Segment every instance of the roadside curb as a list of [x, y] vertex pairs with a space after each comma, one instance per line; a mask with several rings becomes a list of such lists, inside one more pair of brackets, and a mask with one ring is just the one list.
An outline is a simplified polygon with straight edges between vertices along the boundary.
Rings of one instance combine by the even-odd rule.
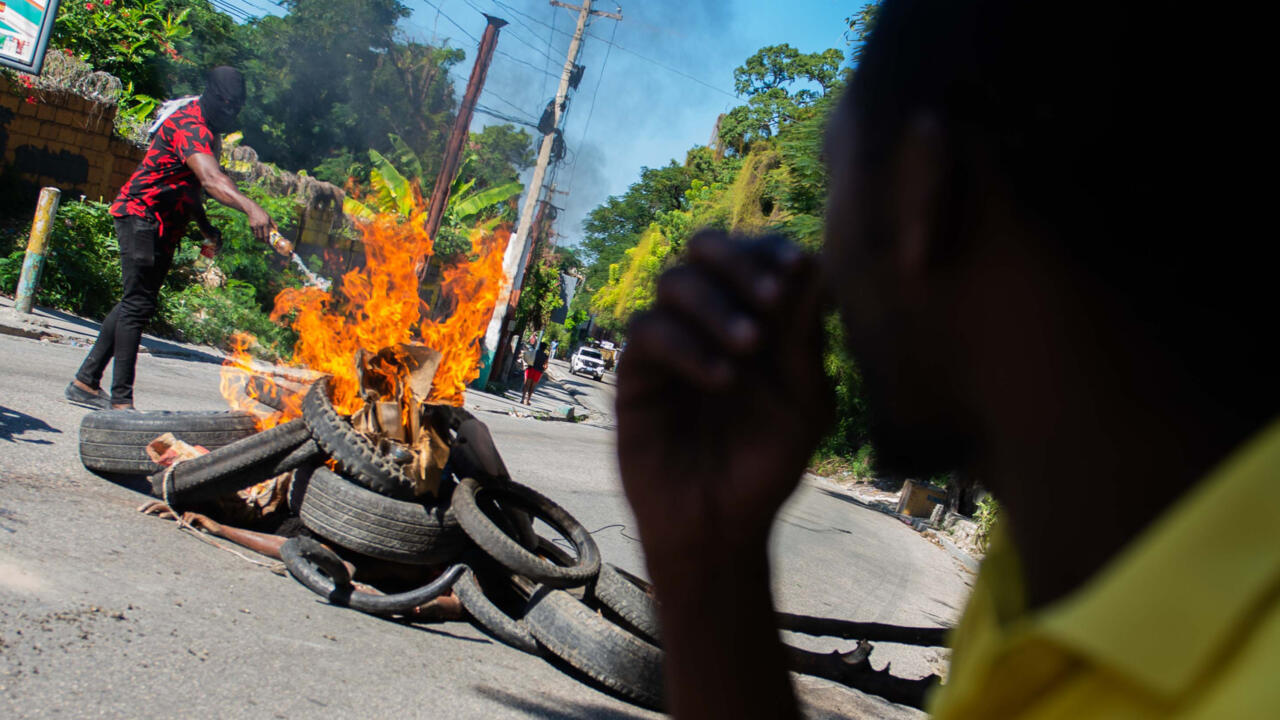
[[[11, 299], [0, 295], [0, 335], [5, 335], [75, 347], [87, 347], [94, 343], [100, 323], [80, 316], [72, 316], [86, 323], [92, 323], [95, 328], [69, 333], [54, 324], [64, 321], [41, 314], [24, 314], [16, 312], [10, 305]], [[184, 347], [179, 340], [170, 339], [144, 334], [138, 352], [156, 357], [171, 357], [206, 362], [215, 357], [220, 361], [226, 357], [224, 352], [212, 346]], [[157, 348], [148, 346], [148, 341], [163, 343], [167, 347]], [[38, 305], [35, 310], [53, 312]]]
[[949, 554], [969, 572], [977, 574], [981, 561], [973, 556], [949, 539], [946, 532], [933, 527], [926, 521], [920, 518], [913, 518], [899, 514], [894, 510], [879, 504], [866, 502], [832, 479], [806, 471], [803, 480], [832, 491], [839, 491], [842, 497], [852, 503], [864, 508], [875, 511], [893, 518], [923, 537], [932, 541]]
[[56, 341], [56, 339], [65, 339], [65, 337], [48, 329], [48, 323], [33, 315], [22, 315], [9, 308], [0, 308], [0, 334], [4, 334], [32, 339]]

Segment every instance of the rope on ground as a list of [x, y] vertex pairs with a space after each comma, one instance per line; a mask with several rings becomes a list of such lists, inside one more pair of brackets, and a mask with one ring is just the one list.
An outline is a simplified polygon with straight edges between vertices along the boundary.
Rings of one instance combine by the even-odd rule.
[[139, 507], [137, 511], [163, 518], [166, 512], [172, 517], [180, 531], [185, 531], [205, 543], [236, 556], [247, 562], [267, 569], [277, 575], [285, 575], [285, 568], [282, 562], [269, 563], [248, 556], [215, 540], [188, 523], [183, 516], [173, 509], [170, 503], [169, 497], [175, 463], [166, 468], [162, 477], [161, 486], [162, 501], [151, 501]]

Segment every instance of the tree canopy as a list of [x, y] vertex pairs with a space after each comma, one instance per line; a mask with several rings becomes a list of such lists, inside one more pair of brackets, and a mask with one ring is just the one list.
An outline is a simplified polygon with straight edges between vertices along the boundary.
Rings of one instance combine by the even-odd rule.
[[748, 149], [751, 143], [775, 136], [782, 125], [811, 117], [813, 106], [822, 98], [843, 85], [841, 68], [844, 58], [840, 50], [830, 49], [817, 53], [802, 53], [788, 44], [764, 47], [734, 70], [735, 90], [748, 99], [747, 104], [734, 108], [720, 122], [720, 140], [728, 148], [739, 153]]
[[[261, 159], [290, 170], [302, 170], [339, 185], [354, 177], [361, 185], [369, 181], [369, 149], [388, 155], [407, 168], [402, 147], [393, 147], [388, 138], [397, 137], [413, 156], [414, 175], [426, 179], [424, 191], [429, 193], [457, 110], [450, 70], [465, 60], [464, 51], [411, 41], [398, 27], [410, 9], [397, 0], [283, 0], [288, 13], [238, 23], [205, 0], [116, 0], [112, 3], [63, 3], [59, 9], [53, 43], [69, 49], [96, 68], [116, 74], [126, 85], [121, 112], [135, 112], [142, 120], [162, 98], [201, 93], [208, 68], [227, 64], [244, 71], [250, 97], [240, 117], [245, 143], [257, 151]], [[468, 172], [477, 192], [510, 184], [535, 160], [532, 139], [526, 130], [500, 124], [471, 135]]]
[[[623, 194], [611, 197], [588, 214], [580, 247], [587, 265], [587, 306], [598, 325], [622, 334], [631, 315], [652, 303], [657, 276], [678, 261], [691, 234], [708, 227], [741, 232], [780, 232], [812, 251], [822, 246], [827, 184], [822, 148], [826, 122], [846, 81], [845, 54], [837, 48], [805, 54], [786, 44], [763, 47], [734, 71], [735, 88], [746, 100], [720, 119], [720, 148], [693, 147], [682, 164], [675, 162], [659, 169], [641, 168], [640, 178]], [[841, 426], [824, 442], [824, 454], [850, 456], [866, 442], [866, 415], [860, 395], [861, 376], [840, 342], [840, 325], [834, 318], [828, 324], [829, 347], [825, 368], [835, 381]], [[849, 17], [851, 45], [875, 19], [873, 10]]]

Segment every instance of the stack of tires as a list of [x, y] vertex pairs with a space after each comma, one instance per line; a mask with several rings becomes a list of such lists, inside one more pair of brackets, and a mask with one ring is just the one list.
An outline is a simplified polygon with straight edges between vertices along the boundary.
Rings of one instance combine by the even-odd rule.
[[[326, 379], [312, 385], [302, 404], [303, 417], [257, 433], [251, 416], [240, 413], [151, 413], [103, 411], [88, 414], [81, 425], [80, 454], [85, 467], [105, 475], [149, 475], [152, 492], [178, 510], [210, 501], [291, 471], [288, 505], [307, 531], [286, 541], [280, 553], [292, 577], [333, 603], [377, 615], [404, 614], [451, 590], [479, 628], [512, 647], [548, 658], [627, 700], [652, 708], [662, 707], [662, 674], [655, 606], [645, 583], [601, 561], [599, 549], [585, 528], [563, 508], [531, 488], [512, 482], [486, 427], [462, 408], [438, 408], [448, 418], [450, 454], [438, 497], [416, 498], [405, 454], [389, 443], [376, 443], [356, 430], [332, 405]], [[351, 564], [362, 567], [363, 559], [420, 570], [430, 582], [392, 595], [358, 590], [351, 577]], [[162, 470], [148, 459], [145, 446], [165, 431], [211, 452]], [[534, 521], [551, 528], [559, 538], [539, 537]]]
[[[454, 588], [455, 595], [479, 628], [512, 647], [558, 661], [606, 689], [641, 706], [660, 710], [663, 702], [662, 664], [655, 604], [645, 583], [602, 561], [597, 546], [586, 529], [560, 506], [531, 488], [503, 479], [481, 481], [466, 477], [454, 490], [452, 506], [462, 527], [476, 547], [467, 569]], [[568, 547], [533, 533], [530, 519], [540, 520], [554, 531]]]

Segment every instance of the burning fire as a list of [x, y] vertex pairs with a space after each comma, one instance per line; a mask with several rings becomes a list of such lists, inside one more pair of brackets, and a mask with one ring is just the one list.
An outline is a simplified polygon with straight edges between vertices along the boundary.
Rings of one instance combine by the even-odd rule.
[[[342, 413], [352, 413], [364, 406], [355, 358], [362, 349], [368, 356], [407, 343], [421, 343], [443, 354], [427, 402], [461, 406], [467, 384], [479, 376], [482, 339], [503, 281], [502, 261], [508, 233], [472, 231], [473, 258], [444, 268], [441, 299], [454, 308], [445, 319], [433, 320], [425, 303], [420, 299], [417, 268], [431, 256], [434, 247], [425, 230], [426, 211], [420, 197], [416, 210], [406, 222], [392, 213], [379, 214], [367, 222], [358, 223], [365, 249], [366, 265], [343, 274], [333, 292], [312, 287], [284, 290], [277, 296], [272, 320], [286, 319], [300, 336], [289, 364], [330, 375], [334, 406]], [[264, 429], [301, 415], [301, 394], [279, 393], [269, 377], [252, 369], [248, 352], [252, 337], [236, 337], [232, 353], [222, 369], [222, 393], [234, 410], [261, 410], [258, 400], [265, 392], [278, 393], [288, 399], [282, 411], [258, 421]], [[403, 363], [374, 363], [368, 371], [382, 376], [386, 387], [395, 387], [406, 371]], [[246, 383], [251, 374], [258, 380]]]

